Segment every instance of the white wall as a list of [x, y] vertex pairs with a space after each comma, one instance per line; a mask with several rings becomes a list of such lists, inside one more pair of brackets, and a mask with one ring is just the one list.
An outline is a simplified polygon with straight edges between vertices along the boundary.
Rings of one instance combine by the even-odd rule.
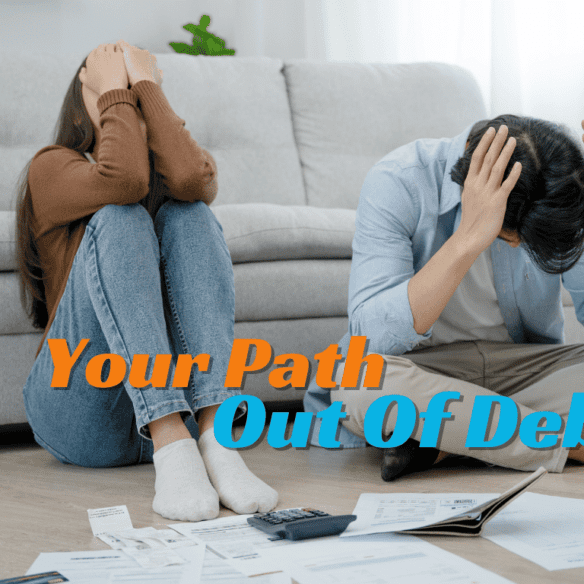
[[174, 52], [167, 44], [171, 41], [191, 43], [193, 36], [181, 27], [188, 22], [198, 24], [201, 15], [207, 14], [212, 18], [208, 30], [225, 40], [227, 48], [235, 48], [237, 56], [253, 56], [260, 55], [285, 59], [296, 58], [319, 58], [321, 41], [318, 2], [314, 0], [0, 0], [0, 48], [4, 50], [57, 53], [73, 53], [82, 58], [100, 43], [114, 42], [121, 38], [132, 44], [140, 46], [154, 53]]

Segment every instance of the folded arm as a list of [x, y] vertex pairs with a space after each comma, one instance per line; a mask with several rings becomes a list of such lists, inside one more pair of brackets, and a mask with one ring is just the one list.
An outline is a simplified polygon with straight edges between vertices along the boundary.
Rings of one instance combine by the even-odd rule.
[[211, 154], [199, 146], [185, 127], [185, 121], [174, 113], [160, 86], [153, 81], [143, 80], [132, 86], [132, 90], [138, 97], [141, 111], [147, 126], [148, 136], [148, 146], [154, 153], [155, 170], [163, 177], [164, 183], [173, 198], [186, 201], [202, 200], [209, 205], [215, 198], [217, 193], [216, 164]]
[[114, 89], [101, 95], [97, 104], [100, 115], [101, 139], [98, 162], [90, 165], [83, 154], [62, 146], [54, 145], [41, 149], [35, 156], [30, 166], [29, 181], [35, 215], [41, 223], [41, 230], [45, 231], [53, 227], [61, 226], [94, 213], [107, 204], [130, 204], [139, 202], [148, 194], [149, 182], [148, 150], [141, 133], [137, 109], [137, 97], [132, 91], [125, 89]]

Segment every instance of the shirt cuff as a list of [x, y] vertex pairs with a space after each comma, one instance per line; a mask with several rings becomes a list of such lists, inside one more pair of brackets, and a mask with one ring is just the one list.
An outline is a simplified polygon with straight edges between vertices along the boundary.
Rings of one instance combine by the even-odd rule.
[[409, 279], [385, 291], [380, 293], [363, 306], [358, 314], [357, 327], [352, 328], [351, 335], [366, 335], [370, 340], [369, 352], [398, 355], [411, 350], [422, 341], [431, 337], [433, 326], [423, 334], [419, 334], [415, 331], [413, 317], [409, 301], [407, 289], [409, 283]]

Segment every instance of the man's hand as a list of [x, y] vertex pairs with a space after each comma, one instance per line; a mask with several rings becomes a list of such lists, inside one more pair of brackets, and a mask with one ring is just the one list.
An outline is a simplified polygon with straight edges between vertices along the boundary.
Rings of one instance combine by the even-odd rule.
[[508, 198], [521, 173], [521, 164], [516, 162], [506, 180], [502, 182], [504, 173], [516, 145], [515, 137], [510, 138], [504, 146], [508, 133], [508, 126], [502, 125], [497, 133], [492, 127], [484, 135], [472, 156], [470, 166], [461, 197], [462, 208], [460, 225], [457, 231], [472, 249], [480, 253], [488, 247], [501, 232]]

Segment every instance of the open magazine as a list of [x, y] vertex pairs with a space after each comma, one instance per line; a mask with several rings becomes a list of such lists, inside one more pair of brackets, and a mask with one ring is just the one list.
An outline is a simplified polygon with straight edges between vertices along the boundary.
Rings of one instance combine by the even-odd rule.
[[445, 535], [476, 536], [480, 535], [485, 524], [493, 517], [548, 472], [542, 467], [502, 495], [473, 493], [442, 494], [402, 493], [362, 494], [353, 513], [357, 515], [357, 519], [340, 537], [347, 537], [378, 533], [398, 533], [422, 535]]

